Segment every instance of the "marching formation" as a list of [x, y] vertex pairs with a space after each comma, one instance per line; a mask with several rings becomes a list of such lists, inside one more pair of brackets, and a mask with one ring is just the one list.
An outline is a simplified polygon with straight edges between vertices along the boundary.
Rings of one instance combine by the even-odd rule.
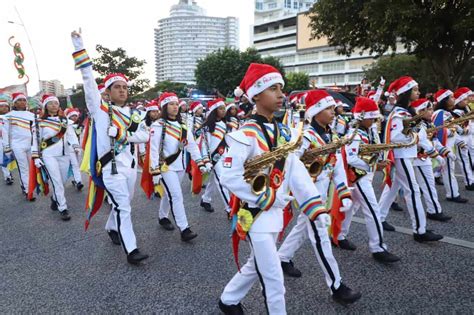
[[[84, 188], [81, 173], [88, 176], [85, 229], [92, 223], [94, 215], [106, 204], [110, 211], [105, 229], [113, 243], [122, 247], [130, 264], [139, 264], [150, 256], [139, 249], [132, 222], [132, 202], [137, 181], [149, 199], [160, 198], [157, 224], [166, 230], [179, 229], [182, 242], [199, 239], [188, 223], [182, 185], [189, 177], [193, 195], [201, 194], [200, 205], [205, 212], [225, 211], [226, 223], [232, 226], [231, 241], [238, 271], [223, 289], [218, 306], [224, 314], [243, 314], [242, 301], [256, 281], [260, 282], [266, 311], [271, 314], [286, 314], [284, 275], [297, 278], [303, 277], [293, 257], [307, 238], [314, 249], [315, 261], [321, 268], [331, 296], [337, 303], [349, 304], [358, 300], [362, 294], [343, 281], [343, 272], [333, 254], [333, 246], [345, 250], [357, 250], [350, 240], [350, 227], [353, 216], [360, 209], [366, 222], [368, 247], [373, 258], [383, 264], [397, 263], [400, 259], [384, 240], [384, 232], [396, 230], [388, 221], [389, 209], [398, 210], [397, 197], [402, 195], [410, 216], [414, 242], [436, 242], [444, 237], [428, 228], [428, 219], [447, 223], [452, 218], [444, 213], [435, 187], [438, 183], [444, 186], [447, 202], [468, 203], [460, 194], [454, 169], [459, 168], [467, 190], [474, 191], [474, 115], [469, 106], [474, 94], [467, 87], [453, 91], [442, 89], [429, 98], [421, 98], [418, 83], [412, 77], [404, 76], [391, 83], [385, 93], [388, 102], [381, 105], [385, 82], [382, 78], [376, 91], [363, 91], [351, 107], [324, 88], [294, 92], [287, 99], [283, 92], [284, 82], [282, 75], [270, 65], [252, 63], [235, 92], [235, 103], [218, 98], [208, 102], [180, 100], [174, 92], [164, 92], [141, 110], [127, 105], [129, 81], [122, 73], [110, 73], [98, 87], [80, 33], [73, 32], [71, 36], [74, 49], [73, 56], [76, 68], [82, 74], [87, 114], [71, 107], [62, 112], [57, 96], [43, 95], [41, 111], [28, 111], [27, 95], [18, 92], [0, 100], [0, 159], [5, 185], [19, 184], [21, 192], [28, 201], [34, 202], [39, 195], [50, 196], [52, 209], [63, 220], [78, 219], [67, 202], [64, 186], [70, 177], [77, 191]], [[377, 200], [373, 183], [375, 172], [384, 173], [382, 196]], [[250, 256], [243, 266], [239, 262], [239, 247], [241, 240], [250, 245]], [[225, 209], [214, 209], [213, 195], [219, 195]], [[286, 231], [294, 216], [294, 226]], [[11, 174], [16, 166], [19, 176]]]

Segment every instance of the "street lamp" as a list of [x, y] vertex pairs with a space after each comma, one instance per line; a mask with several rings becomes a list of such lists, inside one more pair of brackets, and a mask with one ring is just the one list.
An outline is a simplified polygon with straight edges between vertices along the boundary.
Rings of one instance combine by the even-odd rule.
[[12, 21], [8, 21], [8, 23], [17, 25], [22, 26], [24, 30], [28, 40], [30, 46], [32, 50], [36, 68], [37, 71], [39, 88], [40, 92], [42, 90], [40, 81], [41, 81], [40, 77], [40, 73], [37, 60], [36, 54], [34, 49], [28, 32], [26, 27], [23, 22], [19, 13], [16, 7], [15, 6], [15, 10], [17, 13], [18, 17], [20, 21], [20, 23], [19, 23]]

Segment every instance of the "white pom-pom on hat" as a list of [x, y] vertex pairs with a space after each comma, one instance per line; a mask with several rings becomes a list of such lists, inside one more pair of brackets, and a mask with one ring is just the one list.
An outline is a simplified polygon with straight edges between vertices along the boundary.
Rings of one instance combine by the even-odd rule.
[[239, 87], [241, 86], [239, 86], [235, 88], [234, 93], [235, 96], [241, 98], [244, 93], [244, 91]]

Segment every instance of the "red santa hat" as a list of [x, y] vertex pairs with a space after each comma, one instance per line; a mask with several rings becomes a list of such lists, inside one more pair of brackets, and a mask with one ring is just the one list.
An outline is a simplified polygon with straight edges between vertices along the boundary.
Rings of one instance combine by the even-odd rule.
[[153, 110], [157, 110], [159, 111], [160, 109], [157, 101], [155, 100], [153, 100], [147, 104], [146, 104], [145, 108], [147, 113], [148, 112]]
[[19, 100], [22, 99], [27, 100], [27, 98], [25, 94], [21, 93], [12, 93], [12, 103], [14, 103]]
[[0, 95], [0, 106], [6, 106], [10, 107], [9, 100], [9, 98], [5, 95]]
[[80, 115], [80, 111], [78, 109], [74, 108], [67, 108], [64, 112], [65, 116], [69, 119], [73, 116], [75, 115], [79, 116]]
[[168, 92], [164, 92], [166, 93], [162, 93], [158, 101], [158, 102], [160, 109], [164, 107], [167, 104], [171, 102], [179, 102], [179, 100], [176, 94], [174, 93]]
[[242, 117], [245, 116], [245, 112], [243, 110], [239, 109], [237, 115], [238, 117]]
[[181, 100], [179, 103], [179, 105], [180, 107], [184, 105], [187, 105], [187, 102], [185, 100]]
[[215, 110], [221, 106], [225, 106], [225, 104], [224, 99], [220, 98], [217, 98], [217, 99], [209, 101], [208, 104], [208, 109], [207, 116], [208, 116]]
[[436, 100], [438, 103], [442, 101], [443, 99], [447, 98], [452, 95], [453, 95], [453, 92], [451, 90], [447, 89], [442, 89], [438, 91], [437, 91], [434, 96]]
[[235, 103], [230, 103], [226, 105], [226, 112], [230, 110], [232, 108], [236, 108], [237, 110], [237, 107]]
[[278, 83], [284, 86], [284, 81], [282, 76], [278, 70], [272, 66], [265, 64], [251, 63], [249, 66], [245, 75], [239, 86], [234, 91], [235, 96], [240, 97], [245, 94], [250, 102], [253, 104], [253, 97], [258, 94], [262, 92], [273, 85]]
[[100, 94], [103, 94], [105, 91], [105, 85], [103, 83], [99, 83], [101, 84], [98, 84], [98, 89]]
[[455, 104], [456, 105], [460, 102], [464, 100], [471, 95], [473, 95], [474, 94], [469, 88], [465, 87], [460, 87], [462, 88], [459, 88], [454, 92]]
[[402, 94], [407, 91], [418, 85], [418, 84], [412, 77], [408, 76], [402, 76], [396, 80], [391, 83], [388, 89], [388, 92], [391, 93], [398, 95]]
[[196, 101], [192, 102], [190, 106], [190, 110], [194, 113], [198, 110], [202, 108], [203, 109], [204, 107], [200, 101]]
[[369, 98], [365, 97], [357, 97], [356, 99], [356, 103], [353, 109], [354, 118], [371, 119], [381, 118], [380, 112], [378, 106], [375, 101]]
[[112, 84], [118, 81], [120, 81], [125, 82], [129, 87], [129, 81], [125, 76], [124, 74], [120, 73], [113, 73], [111, 74], [110, 74], [105, 77], [103, 82], [105, 89], [109, 88]]
[[366, 97], [370, 98], [370, 99], [374, 100], [376, 92], [372, 90], [368, 92]]
[[306, 93], [305, 101], [306, 109], [305, 118], [311, 121], [313, 117], [323, 110], [327, 108], [332, 106], [336, 106], [336, 103], [334, 99], [327, 91], [323, 90], [312, 90]]
[[42, 97], [42, 107], [45, 108], [48, 103], [52, 101], [57, 101], [59, 104], [59, 100], [56, 96], [48, 94], [44, 94]]
[[415, 109], [416, 113], [417, 113], [427, 108], [432, 107], [432, 104], [430, 100], [426, 98], [421, 98], [417, 100], [412, 102], [411, 102], [410, 106]]
[[344, 103], [340, 100], [335, 99], [336, 105], [335, 107], [337, 108], [338, 107], [344, 107]]

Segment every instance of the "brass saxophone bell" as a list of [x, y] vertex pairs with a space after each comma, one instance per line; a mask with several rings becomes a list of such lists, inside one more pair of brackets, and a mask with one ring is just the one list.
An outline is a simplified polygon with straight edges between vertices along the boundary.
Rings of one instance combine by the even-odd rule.
[[320, 159], [316, 159], [316, 160], [309, 164], [307, 167], [309, 174], [312, 178], [316, 178], [321, 174], [324, 165]]
[[269, 176], [263, 173], [259, 173], [252, 179], [251, 184], [252, 192], [257, 195], [259, 195], [265, 192], [267, 187], [269, 183]]

